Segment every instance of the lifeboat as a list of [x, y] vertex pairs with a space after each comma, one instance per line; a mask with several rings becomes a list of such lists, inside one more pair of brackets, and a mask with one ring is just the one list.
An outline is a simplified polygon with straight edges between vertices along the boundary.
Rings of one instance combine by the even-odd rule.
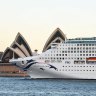
[[96, 57], [89, 57], [91, 58], [86, 58], [87, 61], [96, 61]]

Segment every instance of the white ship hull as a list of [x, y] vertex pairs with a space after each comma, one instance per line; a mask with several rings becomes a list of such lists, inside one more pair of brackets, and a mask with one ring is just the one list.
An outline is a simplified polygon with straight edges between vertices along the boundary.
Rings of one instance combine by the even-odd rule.
[[[54, 68], [49, 68], [47, 64], [40, 64], [42, 65], [38, 64], [36, 65], [34, 65], [30, 67], [31, 68], [27, 70], [27, 74], [33, 79], [36, 78], [34, 79], [39, 78], [45, 78], [43, 79], [48, 78], [56, 78], [71, 79], [96, 79], [96, 72], [92, 71], [87, 71], [88, 69], [87, 67], [87, 70], [83, 71], [83, 67], [81, 72], [80, 70], [78, 71], [73, 71], [76, 69], [76, 70], [80, 68], [77, 68], [71, 67], [73, 68], [70, 67], [71, 70], [70, 71], [66, 71], [65, 72], [66, 68], [65, 69], [61, 67], [62, 65], [61, 63], [58, 67], [58, 63], [57, 66], [55, 66], [57, 64], [52, 65], [51, 63], [51, 65], [56, 67], [57, 68], [59, 68], [55, 70]], [[96, 68], [93, 67], [91, 70], [95, 70]], [[87, 64], [86, 67], [88, 66]], [[67, 68], [69, 69], [68, 66]]]
[[[58, 74], [50, 73], [52, 74], [43, 73], [45, 74], [40, 73], [38, 74], [35, 72], [31, 72], [31, 71], [27, 73], [30, 75], [31, 79], [39, 79], [37, 78], [44, 79], [49, 79], [47, 78], [52, 79], [50, 78], [55, 79], [53, 78], [60, 79], [96, 79], [96, 77], [93, 76], [96, 75], [96, 74], [92, 73], [94, 74], [89, 73], [91, 74], [84, 73], [86, 74], [73, 74], [63, 73], [62, 75], [57, 73]], [[82, 76], [79, 76], [80, 75]], [[88, 76], [89, 76], [89, 77], [88, 78]]]
[[[27, 60], [26, 59], [24, 60], [25, 64], [22, 64], [22, 60], [24, 59], [18, 60], [18, 59], [17, 60], [13, 60], [9, 61], [11, 62], [25, 71], [26, 71], [29, 76], [33, 79], [40, 78], [45, 78], [43, 79], [48, 78], [56, 78], [71, 79], [96, 79], [96, 64], [75, 64], [71, 62], [70, 64], [60, 63], [46, 63], [31, 61], [30, 62]], [[28, 62], [30, 63], [27, 63]]]

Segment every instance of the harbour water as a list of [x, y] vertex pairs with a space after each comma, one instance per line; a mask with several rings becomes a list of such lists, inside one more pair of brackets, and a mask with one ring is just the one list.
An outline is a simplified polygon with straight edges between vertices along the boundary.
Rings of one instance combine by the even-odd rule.
[[18, 78], [12, 78], [0, 77], [0, 96], [96, 96], [96, 80], [68, 80], [60, 79], [62, 80], [58, 79], [34, 79]]

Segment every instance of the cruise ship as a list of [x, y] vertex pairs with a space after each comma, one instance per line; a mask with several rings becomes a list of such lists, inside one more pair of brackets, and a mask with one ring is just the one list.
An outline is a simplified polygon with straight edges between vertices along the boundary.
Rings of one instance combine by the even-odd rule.
[[46, 51], [45, 49], [41, 54], [39, 54], [32, 56], [24, 58], [12, 59], [9, 61], [22, 69], [27, 72], [28, 75], [32, 78], [55, 78], [72, 79], [96, 79], [96, 37], [91, 37], [89, 38], [80, 38], [68, 39], [66, 38], [60, 42], [54, 42], [54, 41], [50, 43], [50, 49], [49, 47]]

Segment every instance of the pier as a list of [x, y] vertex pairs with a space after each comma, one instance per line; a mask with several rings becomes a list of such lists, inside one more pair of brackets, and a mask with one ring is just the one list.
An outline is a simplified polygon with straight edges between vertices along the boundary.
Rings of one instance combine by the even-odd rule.
[[29, 76], [25, 73], [27, 72], [23, 72], [25, 71], [19, 69], [19, 68], [12, 64], [8, 63], [0, 63], [0, 77], [25, 77]]

